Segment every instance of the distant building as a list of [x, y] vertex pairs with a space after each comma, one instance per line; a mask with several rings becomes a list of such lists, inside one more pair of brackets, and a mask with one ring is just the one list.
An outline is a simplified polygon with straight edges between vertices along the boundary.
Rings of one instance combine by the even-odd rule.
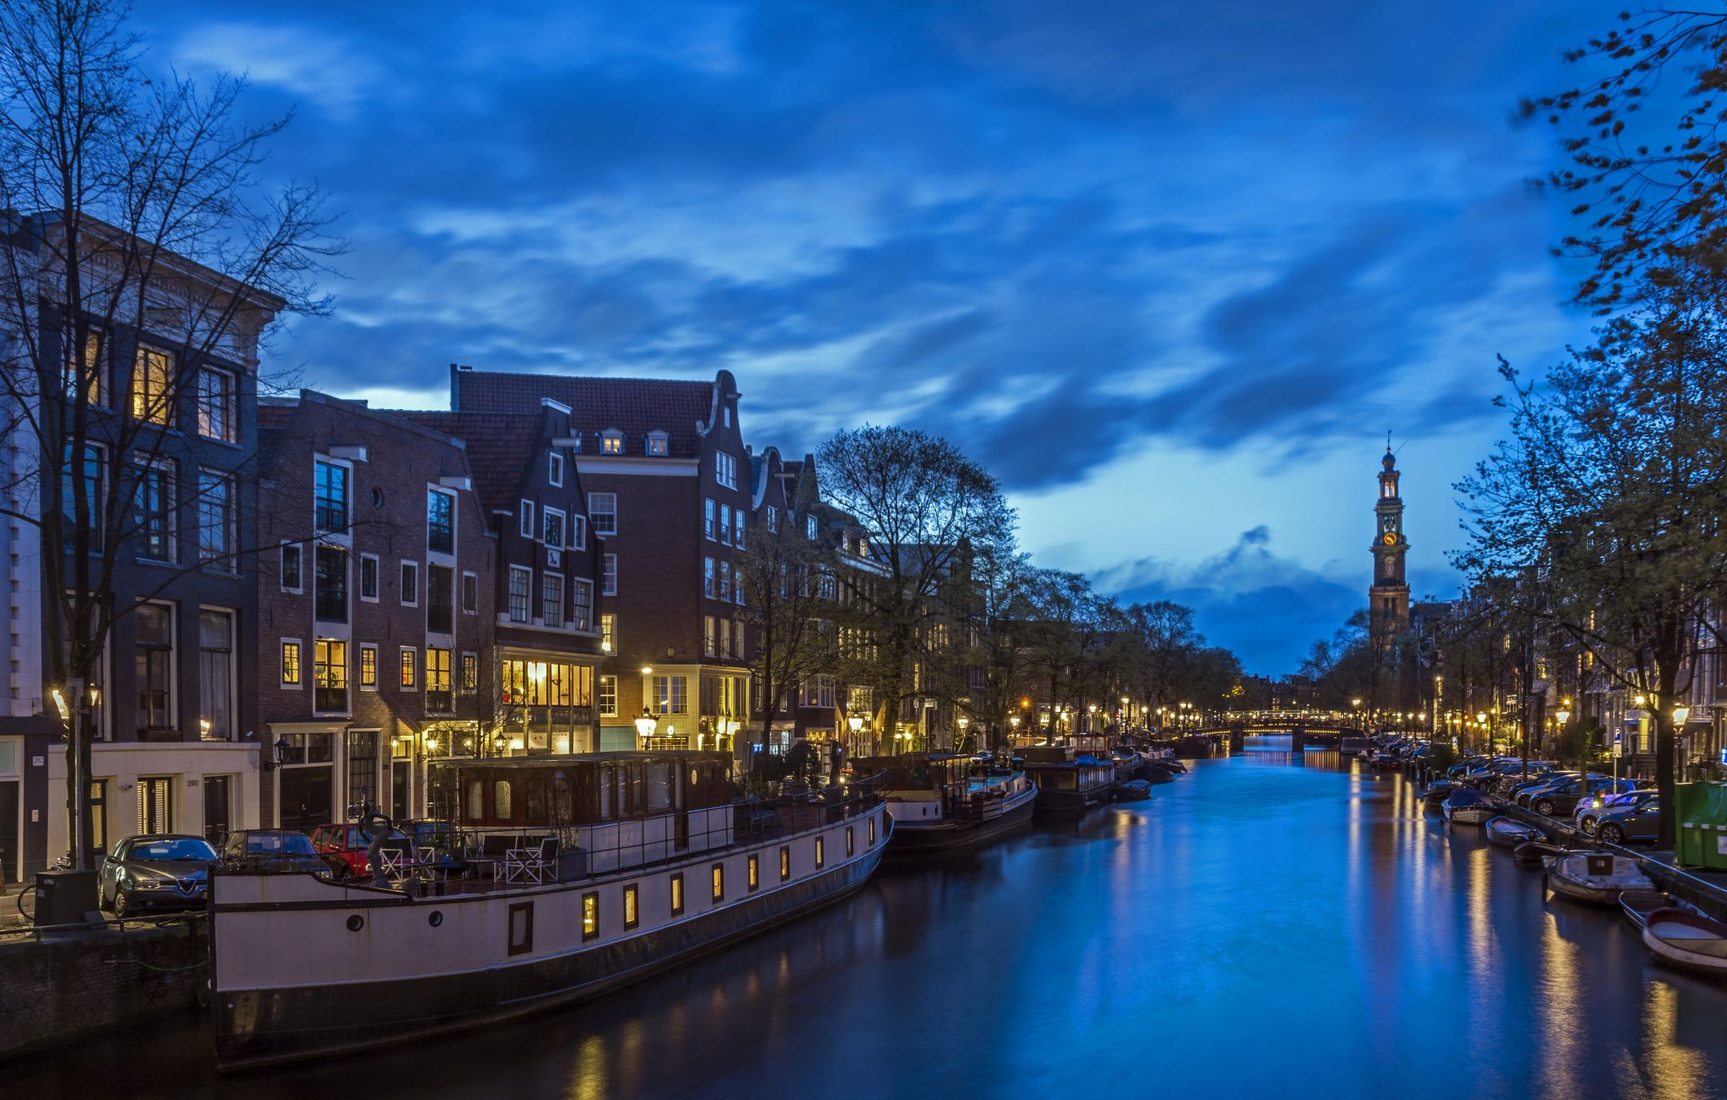
[[1399, 494], [1399, 476], [1395, 457], [1389, 447], [1382, 459], [1382, 469], [1378, 476], [1379, 492], [1375, 507], [1376, 535], [1371, 550], [1374, 561], [1373, 581], [1369, 589], [1369, 631], [1372, 648], [1379, 654], [1391, 649], [1395, 641], [1409, 626], [1410, 591], [1405, 577], [1405, 560], [1409, 545], [1403, 531], [1403, 503]]

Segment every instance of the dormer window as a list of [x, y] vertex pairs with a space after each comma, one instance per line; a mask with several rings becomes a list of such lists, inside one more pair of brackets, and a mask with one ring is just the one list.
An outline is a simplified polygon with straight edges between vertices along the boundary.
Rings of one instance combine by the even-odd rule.
[[563, 456], [554, 452], [549, 455], [548, 474], [549, 484], [555, 487], [562, 487], [564, 478], [564, 466], [565, 462]]
[[646, 434], [645, 453], [650, 456], [666, 456], [668, 452], [668, 434], [663, 431], [656, 431]]
[[621, 455], [623, 451], [623, 433], [616, 429], [608, 429], [601, 433], [601, 454]]

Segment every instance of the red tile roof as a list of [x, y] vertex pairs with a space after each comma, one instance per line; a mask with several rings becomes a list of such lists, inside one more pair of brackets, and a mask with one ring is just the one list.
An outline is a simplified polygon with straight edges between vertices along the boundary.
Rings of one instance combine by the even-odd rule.
[[698, 430], [713, 414], [716, 384], [730, 378], [723, 370], [715, 381], [700, 381], [488, 372], [463, 368], [452, 370], [451, 408], [465, 414], [536, 413], [545, 397], [570, 407], [572, 428], [582, 435], [582, 451], [593, 454], [599, 450], [599, 432], [615, 428], [623, 433], [625, 455], [643, 456], [647, 432], [667, 432], [669, 457], [694, 458], [700, 454], [701, 437]]

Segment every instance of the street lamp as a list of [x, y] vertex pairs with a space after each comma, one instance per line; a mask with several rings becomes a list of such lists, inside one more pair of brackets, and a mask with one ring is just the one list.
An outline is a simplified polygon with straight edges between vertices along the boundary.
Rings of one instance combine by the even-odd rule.
[[639, 749], [645, 749], [648, 741], [655, 733], [657, 722], [655, 718], [645, 706], [642, 712], [634, 721], [639, 740]]
[[501, 756], [506, 755], [506, 751], [508, 743], [504, 734], [501, 731], [494, 734], [492, 740], [492, 744], [496, 755]]
[[959, 732], [960, 738], [960, 745], [955, 747], [963, 747], [966, 743], [967, 732], [970, 722], [970, 718], [963, 714], [956, 716], [955, 722]]

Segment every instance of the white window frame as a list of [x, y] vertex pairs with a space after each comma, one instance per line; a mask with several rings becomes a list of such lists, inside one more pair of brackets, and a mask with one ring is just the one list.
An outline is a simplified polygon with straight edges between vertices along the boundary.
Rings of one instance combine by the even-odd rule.
[[601, 442], [600, 453], [608, 455], [622, 455], [625, 451], [623, 434], [620, 429], [612, 428], [601, 431]]
[[[533, 617], [533, 571], [530, 567], [512, 565], [508, 567], [504, 614], [509, 622], [518, 623], [531, 622]], [[526, 576], [527, 603], [524, 616], [518, 618], [513, 602], [514, 596], [514, 581], [518, 574]]]
[[[570, 582], [570, 615], [567, 623], [573, 629], [586, 632], [594, 629], [596, 611], [594, 589], [592, 581], [573, 577]], [[578, 598], [578, 592], [582, 593], [582, 598]], [[585, 617], [582, 611], [585, 607]]]
[[[545, 572], [541, 576], [539, 611], [538, 621], [546, 627], [560, 629], [567, 625], [567, 593], [564, 583], [565, 578], [561, 573]], [[555, 618], [548, 618], [546, 613], [549, 604], [552, 608]], [[554, 588], [556, 595], [555, 603], [551, 598]]]
[[[618, 494], [614, 492], [590, 492], [588, 496], [588, 514], [590, 523], [596, 535], [616, 535], [618, 530]], [[611, 519], [608, 527], [602, 527], [598, 521], [599, 515], [609, 515]], [[608, 500], [610, 504], [610, 511], [596, 507], [596, 503], [602, 500]]]
[[572, 512], [569, 516], [569, 548], [573, 550], [586, 550], [586, 533], [587, 521], [585, 516], [579, 512]]
[[519, 503], [519, 532], [521, 537], [533, 540], [537, 539], [538, 531], [535, 524], [535, 506], [533, 501], [522, 499]]
[[[358, 643], [357, 662], [355, 669], [355, 682], [358, 690], [375, 692], [379, 690], [379, 679], [380, 667], [378, 663], [378, 654], [379, 648], [376, 643]], [[365, 656], [367, 652], [371, 652], [373, 681], [370, 685], [364, 682], [365, 668]]]
[[618, 717], [618, 676], [614, 674], [606, 674], [597, 677], [596, 694], [596, 704], [600, 717]]
[[[306, 655], [302, 637], [278, 637], [278, 672], [279, 686], [285, 690], [301, 690], [307, 681]], [[286, 669], [285, 650], [288, 645], [296, 646], [296, 680], [290, 681], [285, 678]]]
[[[419, 568], [420, 564], [417, 560], [401, 559], [399, 563], [398, 576], [401, 589], [400, 606], [415, 607], [419, 606]], [[411, 568], [413, 578], [411, 587], [407, 580], [408, 572]]]
[[708, 541], [717, 541], [716, 531], [717, 519], [717, 505], [715, 500], [707, 496], [704, 500], [704, 538]]
[[723, 545], [732, 546], [732, 524], [731, 520], [732, 510], [730, 505], [722, 503], [719, 507], [718, 534], [718, 541]]
[[735, 456], [727, 452], [715, 451], [715, 465], [716, 483], [724, 487], [733, 489], [737, 488], [737, 460]]
[[645, 444], [645, 454], [649, 456], [661, 457], [669, 455], [669, 434], [662, 430], [647, 432]]
[[605, 553], [602, 559], [602, 577], [601, 596], [616, 596], [618, 592], [618, 555], [614, 553]]
[[564, 480], [564, 457], [554, 451], [548, 454], [548, 482], [554, 487], [562, 487]]

